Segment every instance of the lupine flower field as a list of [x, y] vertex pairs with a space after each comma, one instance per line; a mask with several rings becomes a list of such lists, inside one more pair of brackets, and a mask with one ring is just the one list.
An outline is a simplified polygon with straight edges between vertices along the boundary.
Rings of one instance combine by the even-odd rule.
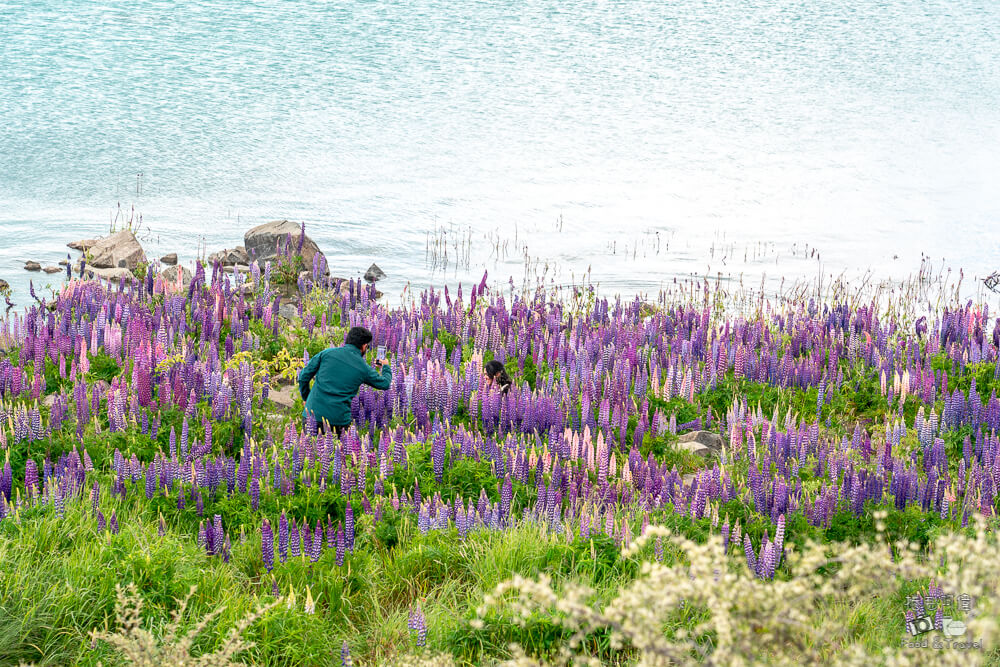
[[[0, 664], [128, 664], [115, 611], [130, 584], [141, 603], [133, 618], [151, 646], [186, 630], [191, 652], [264, 665], [560, 663], [579, 653], [601, 664], [738, 663], [737, 654], [765, 663], [805, 654], [828, 662], [897, 660], [987, 662], [999, 659], [985, 619], [996, 600], [996, 579], [958, 578], [956, 549], [941, 551], [942, 540], [979, 539], [978, 568], [1000, 567], [993, 535], [1000, 491], [1000, 324], [983, 304], [955, 303], [918, 316], [871, 301], [786, 299], [728, 311], [708, 283], [687, 295], [649, 301], [602, 298], [590, 288], [517, 290], [483, 282], [428, 290], [393, 308], [362, 282], [329, 279], [321, 263], [299, 275], [268, 263], [242, 278], [200, 265], [188, 287], [147, 270], [141, 280], [121, 286], [70, 277], [53, 300], [40, 299], [0, 323]], [[340, 440], [303, 421], [294, 377], [310, 356], [342, 340], [349, 326], [366, 325], [389, 351], [394, 381], [385, 393], [363, 387], [352, 408], [354, 425]], [[906, 626], [946, 594], [985, 646], [934, 651], [910, 647]], [[757, 617], [707, 604], [687, 582], [710, 557], [705, 582], [727, 576]], [[891, 565], [914, 557], [939, 578], [867, 571], [868, 592], [852, 593], [849, 553], [870, 564], [876, 553]], [[805, 585], [810, 543], [834, 560], [812, 564], [820, 582], [805, 604], [787, 592]], [[504, 363], [515, 384], [506, 396], [486, 385], [482, 366], [493, 358]], [[696, 429], [721, 435], [721, 450], [697, 454], [678, 439]], [[800, 628], [780, 634], [767, 597], [786, 603]], [[643, 607], [649, 617], [628, 616], [642, 631], [616, 621], [616, 610]], [[297, 295], [295, 316], [279, 317], [279, 305]], [[760, 639], [732, 648], [743, 626]], [[238, 624], [247, 645], [226, 645]], [[293, 408], [271, 400], [291, 390]], [[945, 610], [931, 612], [940, 637]]]

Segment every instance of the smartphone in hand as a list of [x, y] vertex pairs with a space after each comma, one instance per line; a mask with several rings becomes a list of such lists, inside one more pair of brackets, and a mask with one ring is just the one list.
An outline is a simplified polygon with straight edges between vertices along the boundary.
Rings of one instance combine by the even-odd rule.
[[380, 344], [377, 348], [376, 357], [376, 361], [384, 361], [386, 358], [386, 346]]

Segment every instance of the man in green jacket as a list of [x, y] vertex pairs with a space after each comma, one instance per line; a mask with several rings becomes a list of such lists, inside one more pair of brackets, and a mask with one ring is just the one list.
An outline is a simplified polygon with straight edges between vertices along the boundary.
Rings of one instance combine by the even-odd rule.
[[[382, 372], [377, 372], [365, 361], [364, 356], [373, 338], [372, 332], [363, 327], [352, 327], [347, 334], [345, 346], [325, 349], [311, 358], [299, 374], [299, 391], [305, 402], [304, 419], [311, 412], [322, 431], [325, 423], [333, 427], [339, 437], [351, 422], [351, 402], [363, 383], [381, 390], [388, 389], [391, 383], [391, 369], [386, 360], [376, 360], [375, 364]], [[315, 376], [315, 384], [310, 391], [310, 382]]]

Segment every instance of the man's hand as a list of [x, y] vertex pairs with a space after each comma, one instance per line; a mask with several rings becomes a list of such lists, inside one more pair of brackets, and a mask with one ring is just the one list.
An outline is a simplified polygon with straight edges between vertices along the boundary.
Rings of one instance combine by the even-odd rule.
[[374, 363], [375, 363], [376, 368], [380, 369], [381, 371], [382, 367], [388, 364], [388, 360], [386, 359], [376, 359]]

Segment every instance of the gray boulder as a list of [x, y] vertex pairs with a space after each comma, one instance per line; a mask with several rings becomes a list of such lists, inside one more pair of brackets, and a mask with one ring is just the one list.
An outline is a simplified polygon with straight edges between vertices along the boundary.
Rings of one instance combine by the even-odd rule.
[[272, 388], [268, 390], [268, 400], [276, 405], [289, 410], [294, 408], [296, 399], [298, 395], [297, 388], [293, 385], [276, 389]]
[[700, 430], [687, 433], [680, 436], [678, 442], [678, 447], [699, 455], [706, 456], [720, 453], [724, 445], [724, 439], [719, 435], [709, 431]]
[[[275, 258], [278, 253], [279, 243], [284, 244], [288, 236], [291, 235], [291, 254], [296, 254], [299, 238], [301, 234], [301, 225], [287, 220], [280, 220], [267, 223], [254, 227], [245, 233], [244, 240], [244, 247], [249, 256], [260, 261], [261, 265], [267, 260]], [[303, 242], [301, 254], [305, 263], [305, 268], [311, 271], [314, 256], [318, 254], [325, 259], [317, 244], [306, 234]]]
[[171, 266], [176, 265], [178, 261], [178, 257], [176, 253], [170, 253], [160, 258], [160, 262], [166, 265]]
[[87, 251], [98, 243], [99, 239], [84, 239], [82, 240], [74, 241], [67, 244], [68, 247], [75, 250], [83, 251]]
[[43, 270], [45, 273], [50, 274], [58, 273], [64, 271], [60, 267], [56, 266], [49, 265], [44, 267]]
[[123, 268], [133, 271], [142, 263], [148, 262], [145, 253], [132, 231], [125, 229], [102, 239], [89, 250], [89, 265], [99, 269], [118, 268]]
[[42, 267], [38, 262], [34, 261], [27, 261], [24, 266], [24, 270], [35, 272], [40, 271]]
[[224, 249], [211, 254], [208, 258], [208, 262], [211, 267], [218, 261], [224, 266], [231, 266], [239, 264], [248, 265], [250, 261], [249, 255], [243, 246], [238, 246], [232, 249]]
[[279, 306], [278, 315], [284, 319], [291, 320], [298, 317], [298, 308], [290, 303], [284, 303]]
[[364, 275], [365, 280], [370, 283], [373, 283], [388, 277], [374, 262], [368, 269]]
[[182, 278], [182, 283], [185, 287], [188, 286], [193, 278], [192, 272], [186, 268], [174, 265], [167, 268], [160, 274], [166, 282], [176, 283], [178, 272], [181, 272]]

